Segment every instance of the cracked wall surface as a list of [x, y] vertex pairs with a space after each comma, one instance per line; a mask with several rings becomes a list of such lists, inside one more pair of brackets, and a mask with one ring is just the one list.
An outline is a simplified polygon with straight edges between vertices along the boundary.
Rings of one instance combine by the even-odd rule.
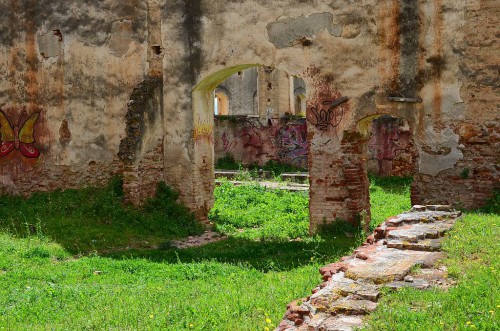
[[[213, 201], [213, 89], [225, 79], [243, 69], [259, 66], [271, 67], [303, 79], [307, 87], [307, 126], [311, 229], [321, 222], [341, 218], [355, 222], [369, 206], [366, 170], [368, 141], [365, 128], [378, 116], [391, 115], [405, 120], [411, 129], [418, 165], [412, 190], [412, 200], [416, 203], [449, 203], [470, 207], [482, 204], [499, 185], [499, 149], [498, 42], [496, 34], [499, 10], [493, 1], [410, 0], [316, 1], [254, 0], [238, 1], [176, 0], [88, 1], [84, 4], [74, 0], [59, 2], [26, 0], [0, 3], [0, 107], [4, 150], [0, 157], [0, 193], [20, 193], [105, 183], [112, 175], [124, 172], [124, 160], [119, 158], [120, 143], [128, 142], [127, 118], [134, 89], [151, 78], [162, 80], [161, 95], [143, 102], [158, 102], [160, 114], [152, 124], [146, 117], [137, 119], [146, 126], [139, 136], [133, 164], [129, 165], [130, 193], [139, 200], [151, 194], [145, 187], [164, 179], [181, 193], [181, 199], [201, 217], [205, 217]], [[8, 149], [16, 125], [29, 132], [22, 149]]]

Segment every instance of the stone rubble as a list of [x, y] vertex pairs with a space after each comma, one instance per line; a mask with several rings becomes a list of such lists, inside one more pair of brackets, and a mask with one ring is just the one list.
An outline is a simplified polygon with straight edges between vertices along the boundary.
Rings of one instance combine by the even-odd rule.
[[190, 236], [183, 240], [179, 241], [171, 241], [171, 245], [179, 249], [202, 246], [203, 245], [216, 242], [227, 239], [227, 237], [220, 234], [216, 232], [211, 229], [207, 229], [202, 235], [198, 236]]
[[324, 282], [314, 289], [309, 297], [295, 301], [288, 305], [284, 318], [275, 331], [314, 331], [351, 331], [363, 325], [363, 318], [376, 309], [382, 286], [395, 290], [404, 287], [410, 287], [423, 290], [432, 287], [447, 288], [455, 283], [447, 278], [447, 271], [445, 267], [434, 269], [436, 262], [445, 256], [440, 250], [442, 238], [452, 227], [461, 214], [450, 206], [442, 205], [416, 206], [407, 212], [390, 218], [376, 228], [363, 245], [354, 251], [352, 255], [341, 258], [340, 262], [330, 264], [319, 269]]

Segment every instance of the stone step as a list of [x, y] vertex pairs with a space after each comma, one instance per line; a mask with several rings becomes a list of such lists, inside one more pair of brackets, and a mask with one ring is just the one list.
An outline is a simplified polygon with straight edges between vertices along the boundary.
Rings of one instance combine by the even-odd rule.
[[346, 315], [365, 315], [370, 313], [376, 309], [377, 303], [372, 301], [366, 300], [355, 300], [345, 297], [347, 298], [342, 298], [331, 303], [327, 310], [327, 311], [333, 315], [337, 315], [341, 314]]
[[441, 240], [437, 239], [427, 239], [416, 242], [405, 241], [399, 240], [387, 240], [386, 244], [388, 248], [393, 248], [401, 250], [409, 250], [420, 251], [435, 252], [441, 250]]
[[[257, 183], [261, 186], [272, 189], [278, 189], [290, 191], [309, 191], [309, 185], [307, 184], [292, 183], [282, 182], [260, 181], [227, 181], [236, 186], [253, 184]], [[215, 185], [219, 185], [226, 181], [219, 180], [215, 180]]]
[[417, 289], [425, 289], [433, 287], [447, 288], [455, 284], [447, 278], [446, 269], [429, 269], [445, 256], [440, 250], [442, 237], [452, 226], [460, 214], [447, 206], [415, 206], [412, 211], [389, 219], [376, 229], [374, 233], [368, 237], [365, 243], [354, 251], [352, 255], [343, 257], [339, 261], [319, 268], [324, 282], [317, 286], [310, 297], [300, 300], [300, 305], [288, 310], [276, 331], [352, 331], [362, 326], [364, 315], [369, 314], [376, 308], [382, 286], [397, 289], [404, 287], [411, 287]]
[[386, 220], [385, 224], [389, 227], [400, 226], [404, 224], [425, 223], [439, 222], [444, 220], [455, 219], [461, 216], [461, 212], [453, 211], [424, 211], [420, 212], [409, 212], [398, 215], [390, 218]]
[[[281, 180], [288, 181], [296, 183], [308, 183], [309, 175], [307, 172], [299, 172], [297, 173], [283, 173], [279, 176]], [[215, 178], [222, 178], [233, 179], [238, 176], [242, 172], [239, 170], [230, 170], [216, 169], [214, 172]], [[255, 178], [262, 179], [271, 179], [276, 176], [270, 171], [250, 170], [248, 171], [257, 177]]]
[[443, 256], [439, 252], [413, 251], [394, 249], [381, 245], [374, 248], [369, 247], [368, 253], [364, 254], [363, 259], [357, 258], [350, 258], [342, 262], [346, 266], [345, 276], [355, 280], [360, 279], [369, 281], [378, 284], [384, 283], [396, 280], [402, 280], [410, 271], [414, 266], [421, 265], [428, 265], [434, 263], [434, 261]]
[[421, 290], [427, 289], [431, 286], [430, 285], [426, 280], [422, 279], [415, 278], [410, 281], [396, 281], [385, 284], [384, 285], [384, 286], [393, 290], [395, 290], [407, 287], [413, 288]]
[[394, 229], [388, 229], [386, 232], [386, 238], [391, 239], [404, 241], [417, 242], [420, 240], [429, 239], [437, 239], [443, 236], [453, 225], [451, 222], [437, 222], [430, 224], [422, 223], [399, 227]]

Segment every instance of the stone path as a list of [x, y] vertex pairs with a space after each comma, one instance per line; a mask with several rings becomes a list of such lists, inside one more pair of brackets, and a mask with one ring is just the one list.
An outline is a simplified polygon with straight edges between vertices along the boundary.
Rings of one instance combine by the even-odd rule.
[[[276, 330], [283, 331], [350, 331], [363, 325], [363, 318], [377, 308], [381, 287], [388, 287], [394, 289], [405, 287], [424, 289], [434, 286], [447, 287], [454, 283], [446, 278], [446, 268], [434, 269], [436, 262], [445, 256], [440, 252], [442, 236], [450, 229], [462, 213], [454, 211], [450, 206], [433, 205], [435, 206], [414, 206], [410, 211], [388, 219], [369, 236], [366, 242], [349, 256], [343, 257], [340, 262], [330, 264], [320, 269], [324, 282], [314, 289], [310, 297], [295, 301], [288, 305], [284, 318]], [[417, 271], [411, 272], [416, 265], [422, 267]]]

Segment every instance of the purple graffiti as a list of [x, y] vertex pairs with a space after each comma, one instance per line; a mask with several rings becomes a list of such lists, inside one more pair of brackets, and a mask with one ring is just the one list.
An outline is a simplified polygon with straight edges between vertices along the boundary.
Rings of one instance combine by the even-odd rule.
[[[278, 133], [275, 140], [277, 149], [277, 155], [280, 160], [285, 161], [297, 161], [300, 163], [306, 163], [308, 150], [307, 147], [307, 130], [306, 121], [296, 122], [288, 123], [279, 129]], [[304, 159], [302, 160], [296, 160], [298, 159]]]

